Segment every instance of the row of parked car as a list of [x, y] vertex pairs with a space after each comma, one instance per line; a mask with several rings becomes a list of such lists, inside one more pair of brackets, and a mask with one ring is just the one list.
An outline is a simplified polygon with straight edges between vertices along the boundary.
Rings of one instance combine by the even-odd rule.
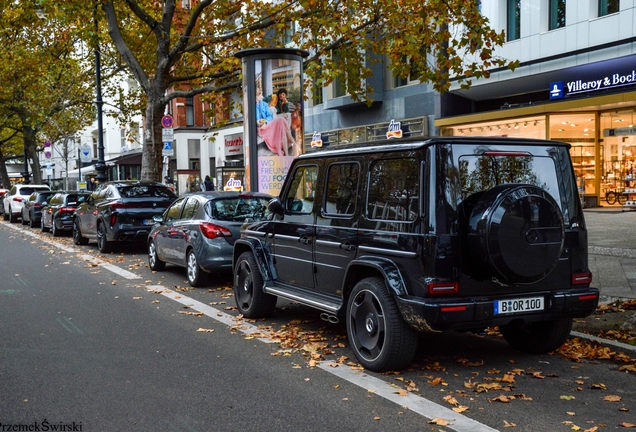
[[54, 237], [71, 232], [75, 245], [85, 245], [94, 239], [100, 252], [107, 253], [122, 244], [140, 243], [147, 245], [149, 266], [153, 270], [162, 271], [168, 263], [186, 268], [189, 283], [193, 286], [203, 286], [211, 273], [230, 272], [232, 268], [232, 249], [244, 222], [265, 219], [269, 213], [267, 206], [271, 196], [263, 193], [247, 193], [228, 191], [196, 192], [179, 197], [163, 183], [135, 181], [114, 181], [100, 184], [94, 192], [60, 191], [51, 191], [47, 185], [16, 185], [4, 193], [0, 209], [4, 219], [14, 223], [21, 220], [22, 224], [45, 232], [50, 230]]

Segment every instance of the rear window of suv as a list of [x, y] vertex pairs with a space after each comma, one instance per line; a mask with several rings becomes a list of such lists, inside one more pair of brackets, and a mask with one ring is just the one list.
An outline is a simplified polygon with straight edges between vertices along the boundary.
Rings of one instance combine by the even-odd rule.
[[492, 152], [476, 155], [461, 155], [458, 159], [459, 176], [461, 187], [461, 193], [460, 202], [475, 193], [488, 191], [495, 186], [503, 184], [530, 184], [541, 188], [548, 192], [560, 206], [561, 200], [557, 177], [555, 162], [550, 156], [537, 156], [522, 152]]
[[46, 188], [24, 187], [22, 187], [17, 191], [20, 195], [27, 196], [31, 195], [34, 192], [44, 190], [49, 190]]

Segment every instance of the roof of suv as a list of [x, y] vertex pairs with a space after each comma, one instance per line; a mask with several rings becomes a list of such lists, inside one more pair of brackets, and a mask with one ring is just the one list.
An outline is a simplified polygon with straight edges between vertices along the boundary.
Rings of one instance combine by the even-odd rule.
[[507, 145], [536, 146], [544, 146], [549, 145], [571, 147], [568, 143], [538, 139], [520, 138], [492, 137], [435, 137], [426, 139], [421, 137], [414, 137], [395, 140], [389, 139], [328, 147], [324, 148], [298, 156], [298, 159], [308, 159], [319, 157], [345, 154], [355, 152], [356, 154], [363, 153], [374, 153], [392, 151], [405, 151], [418, 149], [440, 143], [447, 144], [494, 145], [492, 144]]

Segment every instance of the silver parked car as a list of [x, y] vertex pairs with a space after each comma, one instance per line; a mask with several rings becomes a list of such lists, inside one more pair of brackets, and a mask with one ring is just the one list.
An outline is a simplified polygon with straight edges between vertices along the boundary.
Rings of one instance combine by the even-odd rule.
[[204, 285], [209, 273], [228, 272], [232, 271], [232, 262], [233, 244], [240, 235], [241, 226], [246, 222], [265, 220], [269, 215], [268, 204], [272, 196], [262, 193], [227, 191], [191, 192], [179, 198], [160, 216], [155, 217], [156, 222], [148, 237], [148, 259], [151, 270], [163, 270], [168, 263], [187, 268], [187, 277], [191, 286], [196, 287]]

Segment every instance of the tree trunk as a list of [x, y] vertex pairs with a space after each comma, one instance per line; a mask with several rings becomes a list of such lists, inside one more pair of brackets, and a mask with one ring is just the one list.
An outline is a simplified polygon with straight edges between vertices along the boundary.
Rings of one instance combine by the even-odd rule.
[[25, 149], [25, 155], [26, 159], [31, 158], [32, 162], [31, 165], [31, 183], [38, 184], [42, 184], [41, 170], [38, 157], [37, 156], [37, 135], [35, 129], [28, 125], [23, 125], [23, 138]]
[[10, 189], [10, 180], [6, 166], [6, 162], [4, 158], [4, 155], [0, 148], [0, 183], [2, 187], [6, 189]]
[[165, 106], [156, 102], [149, 101], [146, 108], [144, 149], [142, 153], [142, 161], [141, 180], [162, 182], [161, 174], [163, 141], [162, 143], [162, 130], [161, 119], [163, 115]]

